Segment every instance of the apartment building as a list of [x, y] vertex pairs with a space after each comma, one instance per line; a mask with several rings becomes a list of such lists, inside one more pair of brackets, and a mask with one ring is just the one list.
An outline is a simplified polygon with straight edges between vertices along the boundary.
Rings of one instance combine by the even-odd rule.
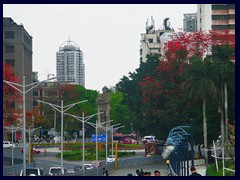
[[59, 51], [56, 53], [57, 57], [56, 64], [57, 80], [62, 82], [66, 82], [74, 84], [79, 84], [85, 87], [85, 66], [83, 60], [83, 53], [80, 49], [80, 48], [75, 42], [68, 40], [69, 41], [65, 41], [59, 48]]

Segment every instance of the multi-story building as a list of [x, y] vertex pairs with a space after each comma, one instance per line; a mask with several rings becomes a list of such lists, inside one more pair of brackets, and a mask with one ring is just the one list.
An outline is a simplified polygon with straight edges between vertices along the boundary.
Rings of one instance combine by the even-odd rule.
[[142, 33], [141, 35], [140, 56], [140, 62], [146, 62], [147, 60], [146, 56], [152, 54], [161, 54], [162, 52], [162, 47], [164, 43], [164, 41], [161, 41], [161, 36], [166, 33], [170, 33], [170, 34], [175, 31], [170, 27], [169, 20], [169, 18], [166, 18], [165, 17], [163, 26], [164, 25], [162, 29], [155, 30], [155, 26], [153, 18], [151, 20], [151, 25], [148, 25], [148, 20], [146, 23], [146, 33]]
[[186, 32], [193, 32], [197, 31], [197, 13], [189, 13], [187, 14], [182, 14], [184, 15], [183, 24], [183, 31]]
[[[3, 17], [3, 63], [8, 64], [10, 64], [13, 68], [14, 73], [21, 81], [22, 83], [23, 77], [24, 75], [25, 77], [25, 84], [27, 85], [32, 83], [32, 49], [32, 38], [25, 29], [23, 25], [19, 25], [14, 22], [12, 18], [8, 17]], [[33, 95], [32, 91], [29, 91], [26, 95], [25, 103], [26, 105], [26, 112], [29, 112], [33, 110]], [[18, 108], [22, 106], [22, 104], [16, 104], [18, 103], [14, 104], [14, 108]]]
[[83, 53], [78, 45], [72, 41], [68, 40], [69, 41], [65, 41], [59, 48], [59, 50], [57, 53], [57, 62], [56, 60], [57, 66], [57, 71], [56, 69], [57, 75], [57, 80], [63, 82], [68, 82], [74, 84], [79, 84], [85, 87], [85, 66], [83, 62]]
[[228, 30], [231, 32], [229, 33], [235, 34], [235, 4], [198, 4], [197, 7], [197, 23], [198, 21], [197, 27], [198, 31], [202, 31], [215, 30], [219, 31], [220, 30]]

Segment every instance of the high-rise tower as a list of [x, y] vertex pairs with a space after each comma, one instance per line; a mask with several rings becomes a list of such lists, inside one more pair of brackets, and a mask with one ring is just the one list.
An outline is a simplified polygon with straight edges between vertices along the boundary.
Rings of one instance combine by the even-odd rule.
[[59, 48], [59, 50], [56, 55], [57, 55], [57, 80], [71, 83], [75, 84], [79, 84], [85, 87], [85, 66], [83, 62], [83, 53], [80, 49], [80, 48], [75, 42], [68, 40], [63, 43]]

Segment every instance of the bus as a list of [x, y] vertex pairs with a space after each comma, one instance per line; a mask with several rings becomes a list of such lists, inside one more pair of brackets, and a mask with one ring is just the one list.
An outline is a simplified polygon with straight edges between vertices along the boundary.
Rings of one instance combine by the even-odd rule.
[[113, 136], [113, 141], [116, 141], [123, 144], [132, 144], [135, 140], [134, 141], [134, 136], [132, 134], [128, 134], [127, 136], [127, 134], [115, 133]]

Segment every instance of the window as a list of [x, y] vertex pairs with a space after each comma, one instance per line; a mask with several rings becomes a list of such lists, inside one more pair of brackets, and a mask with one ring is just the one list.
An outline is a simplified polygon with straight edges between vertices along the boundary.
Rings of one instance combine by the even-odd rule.
[[14, 53], [15, 49], [14, 45], [6, 45], [5, 48], [5, 53]]
[[5, 31], [5, 39], [14, 39], [14, 31]]
[[235, 14], [231, 14], [230, 16], [229, 14], [229, 19], [235, 19]]
[[229, 29], [229, 26], [227, 25], [213, 25], [212, 28], [212, 30], [225, 30]]
[[228, 10], [229, 8], [229, 6], [227, 5], [212, 5], [212, 10]]
[[153, 39], [149, 39], [149, 41], [148, 39], [149, 43], [153, 43]]
[[229, 16], [227, 15], [213, 15], [212, 18], [212, 20], [228, 20], [229, 18]]

